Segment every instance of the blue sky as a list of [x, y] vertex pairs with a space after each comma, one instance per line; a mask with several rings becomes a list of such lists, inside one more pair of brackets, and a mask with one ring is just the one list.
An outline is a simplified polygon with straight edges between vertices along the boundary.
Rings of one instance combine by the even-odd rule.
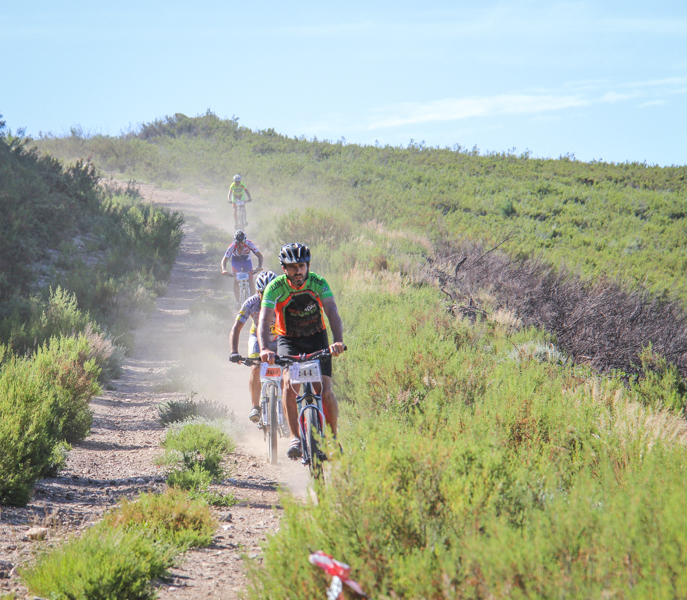
[[222, 117], [238, 116], [241, 124], [254, 129], [273, 128], [283, 134], [362, 143], [407, 144], [411, 139], [441, 146], [460, 145], [485, 151], [530, 150], [533, 156], [554, 157], [570, 153], [583, 160], [640, 161], [662, 165], [687, 164], [687, 1], [470, 1], [351, 1], [346, 3], [201, 0], [195, 2], [124, 0], [112, 4], [89, 1], [6, 0], [0, 4], [0, 112], [13, 130], [23, 126], [31, 136], [45, 131], [60, 134], [79, 124], [86, 131], [114, 134], [176, 111], [192, 116], [210, 109]]

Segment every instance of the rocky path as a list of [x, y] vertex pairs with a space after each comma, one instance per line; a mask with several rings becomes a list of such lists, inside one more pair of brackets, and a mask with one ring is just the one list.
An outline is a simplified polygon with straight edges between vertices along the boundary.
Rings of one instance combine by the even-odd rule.
[[[57, 542], [95, 522], [123, 496], [132, 498], [144, 491], [162, 490], [165, 486], [163, 472], [154, 463], [163, 429], [157, 419], [157, 405], [164, 400], [187, 395], [183, 392], [167, 393], [155, 391], [171, 367], [179, 362], [189, 350], [187, 331], [193, 305], [201, 300], [216, 299], [220, 293], [210, 282], [216, 276], [221, 256], [210, 262], [204, 254], [198, 228], [187, 224], [183, 243], [166, 292], [158, 298], [155, 311], [135, 333], [135, 352], [127, 359], [123, 377], [108, 391], [93, 401], [94, 421], [91, 435], [70, 452], [67, 468], [58, 477], [42, 479], [36, 486], [31, 503], [23, 508], [3, 508], [0, 514], [0, 593], [15, 592], [22, 598], [26, 593], [16, 571], [39, 547]], [[213, 544], [208, 548], [186, 552], [168, 581], [159, 582], [158, 596], [163, 599], [236, 598], [245, 585], [245, 558], [259, 559], [260, 543], [279, 526], [280, 509], [278, 489], [285, 486], [300, 494], [307, 486], [306, 474], [300, 465], [284, 459], [276, 467], [266, 464], [266, 447], [260, 433], [246, 420], [250, 404], [247, 387], [249, 370], [228, 363], [226, 349], [223, 357], [210, 354], [204, 361], [208, 368], [197, 374], [197, 381], [213, 392], [211, 399], [221, 402], [233, 411], [239, 424], [246, 424], [237, 449], [230, 459], [230, 476], [216, 490], [233, 494], [240, 502], [232, 508], [215, 510], [220, 522]], [[192, 195], [140, 186], [145, 198], [196, 217], [206, 224], [221, 225], [211, 205]], [[31, 527], [47, 528], [45, 541], [32, 541]]]

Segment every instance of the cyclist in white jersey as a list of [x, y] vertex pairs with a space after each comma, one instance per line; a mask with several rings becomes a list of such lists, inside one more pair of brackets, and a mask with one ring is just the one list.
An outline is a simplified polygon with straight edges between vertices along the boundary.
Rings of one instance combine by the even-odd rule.
[[[249, 298], [242, 306], [238, 313], [230, 334], [231, 362], [240, 362], [240, 356], [238, 352], [239, 337], [242, 329], [250, 316], [253, 321], [248, 338], [248, 358], [259, 358], [260, 350], [257, 335], [257, 330], [263, 293], [268, 284], [277, 277], [273, 271], [266, 271], [258, 275], [256, 282], [257, 293]], [[251, 366], [251, 372], [249, 384], [252, 406], [249, 418], [252, 422], [260, 422], [260, 394], [261, 390], [260, 377], [260, 365]], [[274, 323], [272, 323], [272, 338], [270, 342], [270, 347], [275, 353], [277, 349], [277, 337], [274, 331]]]
[[[240, 230], [235, 233], [234, 240], [227, 250], [221, 262], [222, 275], [229, 275], [229, 271], [226, 269], [227, 263], [231, 258], [232, 273], [242, 272], [246, 272], [250, 274], [249, 282], [251, 294], [255, 294], [253, 274], [262, 270], [263, 256], [254, 243], [246, 238], [246, 234]], [[234, 276], [234, 291], [237, 305], [240, 301], [238, 282]], [[259, 263], [256, 269], [252, 271], [251, 253], [255, 254]]]

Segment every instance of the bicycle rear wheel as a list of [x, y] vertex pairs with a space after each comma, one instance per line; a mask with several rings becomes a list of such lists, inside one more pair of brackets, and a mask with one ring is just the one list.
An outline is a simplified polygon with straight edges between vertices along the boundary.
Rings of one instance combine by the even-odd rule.
[[270, 385], [268, 394], [269, 402], [269, 425], [268, 446], [269, 460], [270, 464], [277, 464], [277, 441], [279, 424], [278, 421], [278, 412], [277, 403], [279, 399], [274, 385]]
[[318, 445], [319, 433], [319, 417], [317, 409], [314, 407], [305, 411], [304, 420], [305, 428], [304, 435], [305, 439], [304, 441], [309, 459], [309, 468], [311, 476], [316, 479], [320, 479], [323, 474], [322, 462], [320, 452]]
[[238, 228], [241, 230], [246, 230], [246, 213], [244, 205], [239, 205], [237, 209]]

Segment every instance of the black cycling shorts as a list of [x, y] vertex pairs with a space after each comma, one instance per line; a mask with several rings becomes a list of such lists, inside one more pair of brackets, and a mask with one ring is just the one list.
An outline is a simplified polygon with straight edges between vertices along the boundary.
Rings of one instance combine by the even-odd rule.
[[[279, 336], [277, 341], [278, 347], [277, 354], [296, 356], [302, 354], [309, 354], [329, 347], [329, 341], [326, 329], [310, 336], [299, 337]], [[321, 374], [326, 376], [331, 377], [332, 373], [331, 357], [320, 358]]]

